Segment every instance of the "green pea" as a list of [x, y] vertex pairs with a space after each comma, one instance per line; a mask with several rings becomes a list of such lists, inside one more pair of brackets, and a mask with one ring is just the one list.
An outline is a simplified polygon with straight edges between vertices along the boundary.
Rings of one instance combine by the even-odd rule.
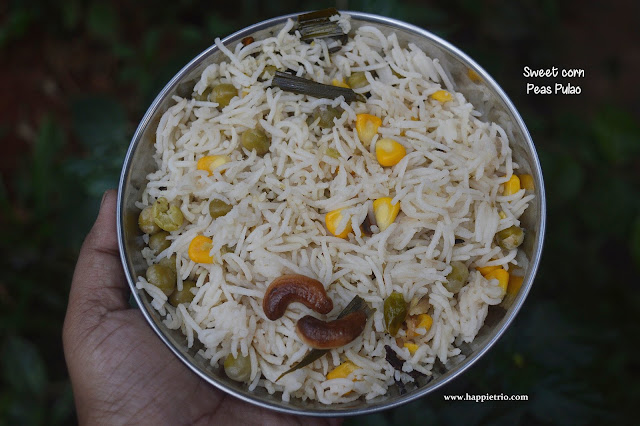
[[177, 260], [175, 254], [167, 258], [162, 258], [158, 263], [158, 264], [166, 267], [172, 270], [174, 274], [177, 273], [176, 260]]
[[269, 150], [271, 142], [266, 133], [260, 129], [256, 128], [254, 129], [249, 129], [244, 132], [241, 137], [241, 143], [244, 148], [250, 151], [256, 151], [257, 155], [262, 156], [266, 154]]
[[191, 291], [191, 289], [196, 287], [196, 282], [189, 280], [187, 280], [182, 282], [182, 290], [180, 291], [176, 288], [173, 292], [169, 297], [169, 302], [172, 306], [176, 307], [180, 304], [185, 303], [190, 303], [195, 296]]
[[237, 89], [231, 84], [220, 84], [213, 87], [211, 93], [210, 99], [214, 102], [218, 103], [220, 109], [221, 109], [229, 105], [230, 101], [238, 95]]
[[520, 246], [524, 239], [524, 231], [519, 227], [514, 225], [510, 227], [498, 232], [495, 238], [498, 245], [503, 248], [507, 250], [511, 250], [516, 248]]
[[193, 98], [198, 101], [208, 101], [209, 99], [209, 97], [212, 91], [212, 87], [208, 87], [200, 94], [194, 94]]
[[225, 215], [231, 211], [233, 207], [221, 200], [215, 199], [209, 203], [209, 211], [211, 215], [214, 219]]
[[163, 251], [170, 246], [171, 242], [168, 239], [169, 233], [165, 231], [161, 231], [149, 237], [149, 247], [153, 250], [156, 255]]
[[353, 72], [347, 79], [347, 84], [353, 89], [357, 89], [365, 86], [369, 84], [369, 83], [364, 72]]
[[153, 219], [156, 224], [162, 229], [169, 232], [177, 230], [182, 225], [184, 218], [180, 209], [174, 205], [169, 205], [168, 199], [161, 197], [153, 204], [152, 209]]
[[447, 276], [447, 282], [443, 283], [444, 287], [449, 291], [453, 293], [458, 293], [463, 286], [465, 285], [469, 275], [469, 271], [467, 267], [463, 262], [457, 261], [451, 261], [452, 270]]
[[395, 336], [400, 328], [400, 327], [405, 320], [407, 315], [407, 305], [402, 294], [394, 291], [390, 296], [385, 299], [384, 304], [384, 316], [385, 326], [388, 332], [391, 336]]
[[150, 206], [142, 210], [138, 218], [138, 225], [140, 229], [143, 233], [150, 234], [154, 234], [161, 230], [160, 229], [153, 219], [152, 207]]
[[160, 289], [165, 295], [169, 296], [176, 288], [176, 274], [168, 267], [158, 264], [149, 267], [146, 272], [146, 280]]
[[341, 108], [335, 108], [330, 106], [328, 107], [320, 107], [315, 109], [311, 116], [307, 119], [307, 124], [310, 125], [314, 122], [319, 118], [318, 126], [322, 128], [332, 128], [334, 125], [334, 118], [341, 118], [343, 111]]
[[226, 374], [230, 379], [241, 382], [245, 382], [249, 380], [251, 373], [251, 362], [249, 356], [243, 356], [239, 353], [237, 359], [231, 354], [228, 355], [224, 362], [224, 370]]

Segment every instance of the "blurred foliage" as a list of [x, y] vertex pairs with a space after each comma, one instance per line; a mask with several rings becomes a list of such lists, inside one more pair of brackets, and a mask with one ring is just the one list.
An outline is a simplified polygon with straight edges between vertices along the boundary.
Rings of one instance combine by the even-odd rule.
[[[491, 73], [519, 107], [536, 144], [544, 172], [548, 199], [548, 228], [542, 265], [527, 303], [506, 335], [466, 374], [423, 399], [383, 413], [347, 420], [347, 424], [393, 425], [520, 424], [633, 424], [632, 409], [639, 397], [637, 357], [627, 343], [638, 332], [634, 315], [640, 306], [637, 277], [640, 270], [640, 129], [630, 104], [601, 102], [581, 95], [571, 100], [525, 96], [522, 66], [562, 65], [567, 31], [563, 23], [581, 3], [552, 0], [492, 1], [353, 0], [335, 2], [340, 7], [390, 16], [422, 26], [458, 45]], [[0, 178], [0, 223], [3, 229], [0, 288], [1, 371], [0, 424], [67, 424], [74, 421], [73, 398], [64, 365], [60, 334], [75, 258], [105, 189], [116, 186], [124, 155], [135, 125], [157, 93], [183, 65], [218, 38], [269, 16], [333, 6], [333, 2], [288, 0], [265, 2], [250, 0], [215, 5], [198, 0], [172, 2], [67, 0], [11, 1], [0, 7], [0, 56], [47, 42], [61, 53], [72, 51], [83, 55], [77, 86], [64, 91], [55, 107], [28, 117], [36, 132], [17, 162], [17, 172]], [[527, 402], [445, 402], [442, 394], [527, 394]], [[0, 117], [0, 139], [4, 145], [14, 130], [14, 123]], [[612, 80], [621, 72], [617, 61], [605, 64]], [[96, 73], [107, 81], [101, 87], [91, 80]]]

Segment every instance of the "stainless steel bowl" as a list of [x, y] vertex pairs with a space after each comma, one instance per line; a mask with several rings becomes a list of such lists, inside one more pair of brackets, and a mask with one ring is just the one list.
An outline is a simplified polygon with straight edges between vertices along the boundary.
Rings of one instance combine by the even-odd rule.
[[[159, 316], [150, 305], [148, 296], [135, 288], [136, 277], [145, 273], [146, 264], [141, 255], [142, 241], [137, 225], [139, 210], [135, 206], [146, 184], [146, 176], [157, 167], [152, 159], [155, 133], [160, 117], [172, 104], [172, 95], [190, 95], [197, 78], [207, 65], [222, 60], [223, 55], [216, 46], [211, 46], [186, 65], [166, 86], [155, 99], [137, 128], [126, 156], [119, 185], [118, 204], [118, 236], [122, 262], [132, 292], [146, 320], [166, 345], [192, 370], [204, 380], [223, 391], [252, 404], [286, 413], [317, 416], [338, 416], [366, 414], [398, 406], [421, 397], [442, 386], [462, 373], [481, 357], [501, 336], [513, 320], [531, 288], [541, 255], [545, 225], [545, 195], [540, 165], [533, 143], [522, 119], [514, 106], [496, 82], [474, 61], [454, 46], [423, 29], [394, 19], [358, 12], [345, 12], [351, 15], [353, 28], [365, 25], [375, 26], [384, 33], [395, 32], [401, 43], [413, 43], [424, 50], [430, 57], [438, 58], [458, 90], [463, 93], [483, 114], [483, 119], [498, 122], [508, 132], [515, 159], [525, 171], [534, 177], [536, 197], [521, 219], [528, 233], [522, 247], [529, 261], [522, 288], [507, 307], [491, 306], [484, 325], [473, 343], [460, 347], [466, 359], [448, 364], [446, 370], [427, 383], [422, 383], [402, 395], [394, 387], [385, 395], [369, 401], [360, 400], [344, 404], [325, 405], [318, 402], [292, 399], [289, 403], [282, 402], [280, 394], [269, 395], [263, 388], [250, 393], [246, 387], [227, 378], [221, 369], [211, 367], [208, 362], [196, 354], [197, 348], [187, 349], [185, 337], [178, 331], [170, 330], [163, 325]], [[271, 19], [246, 28], [224, 39], [223, 43], [231, 49], [245, 37], [252, 36], [257, 39], [277, 33], [289, 18], [295, 19], [297, 13]], [[482, 80], [478, 83], [473, 82], [468, 75], [469, 70], [475, 71]]]

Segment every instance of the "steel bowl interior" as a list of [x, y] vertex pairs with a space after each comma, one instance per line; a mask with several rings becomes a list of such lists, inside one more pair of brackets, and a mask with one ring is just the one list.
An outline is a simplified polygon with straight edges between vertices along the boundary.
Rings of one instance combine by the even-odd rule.
[[[386, 34], [395, 32], [401, 44], [413, 43], [433, 58], [439, 59], [456, 89], [465, 95], [483, 115], [483, 119], [497, 122], [505, 129], [512, 145], [515, 161], [534, 178], [536, 197], [521, 220], [527, 232], [523, 249], [528, 259], [524, 281], [517, 295], [507, 307], [492, 306], [483, 327], [474, 341], [461, 347], [465, 359], [455, 358], [437, 370], [430, 382], [421, 382], [402, 396], [394, 386], [386, 395], [367, 401], [361, 399], [351, 403], [328, 405], [313, 401], [303, 401], [293, 398], [288, 402], [283, 402], [280, 394], [271, 394], [260, 388], [251, 392], [244, 386], [227, 378], [219, 367], [213, 367], [196, 353], [200, 347], [187, 348], [185, 337], [178, 331], [168, 329], [150, 304], [147, 295], [135, 288], [136, 277], [145, 273], [146, 263], [141, 254], [143, 243], [137, 224], [139, 209], [135, 206], [146, 184], [146, 176], [157, 168], [152, 158], [156, 129], [161, 116], [173, 104], [172, 95], [185, 96], [190, 94], [197, 79], [207, 65], [223, 59], [223, 54], [214, 44], [191, 61], [164, 88], [151, 105], [136, 130], [126, 156], [119, 184], [118, 205], [118, 237], [123, 266], [133, 295], [148, 323], [175, 355], [204, 380], [223, 391], [253, 404], [286, 413], [316, 416], [341, 416], [367, 414], [394, 407], [421, 397], [445, 384], [463, 372], [483, 355], [505, 331], [522, 305], [532, 285], [541, 256], [546, 218], [544, 185], [541, 170], [535, 148], [525, 125], [513, 104], [491, 76], [470, 58], [451, 44], [423, 29], [394, 19], [357, 12], [343, 12], [351, 15], [353, 28], [365, 25], [374, 26]], [[295, 19], [297, 13], [271, 19], [246, 28], [225, 38], [222, 42], [231, 49], [245, 37], [261, 38], [277, 33], [290, 17]], [[478, 82], [469, 78], [469, 70], [473, 70], [480, 77]]]

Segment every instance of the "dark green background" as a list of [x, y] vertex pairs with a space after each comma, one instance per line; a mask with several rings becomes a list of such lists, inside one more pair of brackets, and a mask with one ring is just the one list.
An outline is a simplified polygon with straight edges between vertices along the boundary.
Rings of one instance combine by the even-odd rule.
[[[336, 2], [339, 8], [372, 12], [411, 22], [440, 35], [473, 57], [500, 83], [524, 117], [540, 155], [548, 196], [548, 231], [541, 268], [527, 302], [513, 325], [495, 347], [463, 377], [417, 402], [373, 416], [349, 419], [347, 424], [466, 424], [634, 424], [634, 404], [639, 400], [638, 326], [640, 254], [640, 163], [639, 113], [640, 47], [637, 2], [594, 2], [543, 0], [466, 0], [416, 1], [377, 0]], [[61, 347], [61, 331], [70, 279], [80, 243], [94, 218], [103, 190], [115, 187], [125, 151], [137, 123], [155, 95], [176, 71], [213, 41], [247, 25], [276, 15], [331, 6], [332, 2], [302, 1], [259, 2], [249, 0], [221, 3], [206, 1], [113, 1], [4, 1], [0, 6], [0, 171], [1, 274], [0, 279], [0, 424], [65, 424], [75, 422], [73, 401]], [[556, 82], [523, 78], [523, 68], [585, 68], [585, 78], [557, 81], [581, 86], [581, 95], [525, 95], [526, 82], [549, 84]], [[444, 402], [442, 394], [528, 394], [529, 402]]]

